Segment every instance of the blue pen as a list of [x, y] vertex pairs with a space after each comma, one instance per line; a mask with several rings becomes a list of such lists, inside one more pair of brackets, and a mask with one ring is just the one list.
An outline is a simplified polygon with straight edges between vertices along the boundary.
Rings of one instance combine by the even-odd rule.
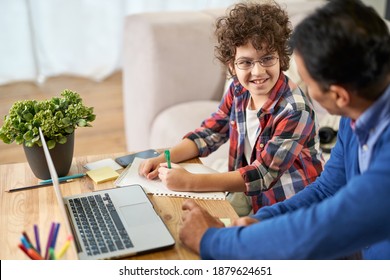
[[[81, 174], [77, 174], [61, 177], [58, 178], [60, 183], [61, 182], [66, 181], [70, 179], [80, 178], [86, 176], [86, 174], [80, 173]], [[50, 184], [52, 183], [52, 179], [47, 179], [49, 180], [43, 180], [38, 183], [40, 184]]]

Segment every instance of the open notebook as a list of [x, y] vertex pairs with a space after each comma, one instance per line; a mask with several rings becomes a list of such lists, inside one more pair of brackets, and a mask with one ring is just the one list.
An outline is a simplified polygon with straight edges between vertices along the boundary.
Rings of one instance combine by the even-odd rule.
[[[135, 158], [132, 164], [127, 167], [122, 173], [120, 177], [115, 181], [115, 185], [119, 187], [133, 184], [137, 184], [141, 185], [146, 193], [148, 193], [160, 196], [172, 196], [192, 198], [202, 199], [223, 200], [225, 199], [225, 192], [181, 192], [169, 190], [159, 179], [155, 180], [149, 180], [142, 176], [138, 175], [138, 170], [140, 163], [145, 159], [139, 158]], [[215, 173], [218, 172], [202, 164], [190, 163], [181, 163], [180, 165], [188, 171], [192, 173]]]

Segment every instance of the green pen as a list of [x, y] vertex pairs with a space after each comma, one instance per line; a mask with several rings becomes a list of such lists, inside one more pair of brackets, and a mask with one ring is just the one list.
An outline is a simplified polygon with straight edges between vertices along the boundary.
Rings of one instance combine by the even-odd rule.
[[165, 156], [167, 163], [168, 169], [171, 169], [171, 165], [170, 152], [169, 150], [165, 150]]

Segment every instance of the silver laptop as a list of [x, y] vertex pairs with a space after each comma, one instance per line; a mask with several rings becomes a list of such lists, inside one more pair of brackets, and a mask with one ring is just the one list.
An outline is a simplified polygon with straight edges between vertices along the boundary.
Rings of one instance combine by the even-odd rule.
[[59, 185], [59, 180], [42, 132], [39, 127], [40, 136], [61, 213], [65, 220], [68, 234], [72, 235], [79, 259], [116, 259], [173, 246], [176, 242], [161, 219], [155, 211], [151, 202], [140, 185], [135, 185], [63, 197]]

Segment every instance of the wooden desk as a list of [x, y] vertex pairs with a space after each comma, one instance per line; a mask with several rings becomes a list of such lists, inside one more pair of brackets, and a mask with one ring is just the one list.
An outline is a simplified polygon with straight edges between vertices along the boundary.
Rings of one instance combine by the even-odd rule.
[[[6, 190], [19, 186], [35, 185], [40, 181], [34, 176], [27, 163], [0, 165], [0, 200], [1, 206], [0, 219], [0, 260], [28, 259], [18, 247], [22, 232], [25, 231], [35, 245], [33, 225], [37, 224], [40, 230], [41, 246], [45, 250], [48, 233], [52, 222], [58, 222], [64, 224], [58, 207], [53, 188], [49, 186], [28, 190], [8, 193]], [[181, 220], [183, 198], [163, 197], [149, 195], [156, 210], [166, 224], [176, 241], [176, 245], [172, 248], [133, 257], [132, 259], [200, 259], [197, 255], [185, 248], [178, 239], [178, 232]], [[113, 188], [113, 181], [96, 185], [88, 176], [65, 184], [59, 184], [64, 196], [109, 188]], [[205, 200], [196, 200], [199, 204], [209, 210], [215, 217], [237, 219], [237, 214], [227, 201]], [[106, 158], [116, 158], [119, 154], [113, 155], [103, 155], [74, 158], [69, 174], [82, 173], [86, 171], [82, 166], [87, 163]], [[56, 249], [59, 250], [66, 238], [64, 226], [61, 226], [59, 232]], [[75, 254], [70, 250], [65, 254], [64, 259], [76, 259]]]

